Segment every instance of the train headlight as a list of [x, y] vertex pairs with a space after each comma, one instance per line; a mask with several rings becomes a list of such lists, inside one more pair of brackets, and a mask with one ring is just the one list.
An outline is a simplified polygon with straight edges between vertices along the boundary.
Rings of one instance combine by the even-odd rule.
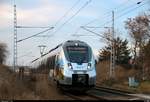
[[70, 64], [72, 63], [68, 63], [68, 67], [69, 69], [73, 69], [72, 65]]
[[87, 69], [91, 69], [91, 63], [88, 63]]

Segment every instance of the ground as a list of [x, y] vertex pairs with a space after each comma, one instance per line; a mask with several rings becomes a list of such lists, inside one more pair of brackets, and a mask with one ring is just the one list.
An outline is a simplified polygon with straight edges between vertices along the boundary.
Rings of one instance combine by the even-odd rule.
[[20, 80], [17, 75], [13, 74], [8, 68], [8, 67], [1, 65], [0, 68], [0, 99], [7, 99], [12, 100], [10, 99], [19, 100], [62, 100], [66, 99], [65, 100], [69, 99], [69, 98], [65, 96], [60, 92], [57, 89], [54, 85], [49, 85], [47, 80], [47, 76], [45, 75], [40, 75], [43, 77], [36, 76], [32, 76], [32, 77], [29, 81], [29, 79]]
[[139, 81], [139, 85], [136, 87], [129, 87], [129, 77], [135, 77], [136, 80], [136, 77], [141, 75], [143, 73], [139, 70], [134, 68], [127, 68], [119, 66], [116, 66], [115, 69], [115, 80], [110, 79], [109, 76], [109, 67], [110, 63], [108, 61], [104, 61], [97, 64], [97, 66], [96, 71], [97, 69], [97, 83], [101, 84], [101, 85], [115, 88], [125, 90], [132, 91], [138, 93], [143, 93], [150, 94], [150, 81], [146, 80], [148, 81]]
[[[18, 78], [18, 75], [14, 74], [8, 67], [4, 65], [0, 65], [0, 99], [7, 99], [12, 100], [10, 99], [21, 100], [68, 100], [66, 99], [70, 100], [69, 97], [65, 96], [61, 91], [57, 89], [56, 85], [53, 83], [49, 83], [47, 75], [43, 74], [39, 74], [33, 75], [28, 79], [29, 78], [22, 79], [22, 80]], [[141, 82], [139, 86], [137, 88], [133, 88], [129, 87], [128, 82], [128, 77], [134, 76], [137, 72], [139, 70], [133, 69], [128, 69], [118, 66], [116, 67], [115, 72], [115, 80], [109, 80], [109, 62], [102, 62], [97, 64], [97, 69], [96, 67], [97, 75], [97, 83], [104, 86], [112, 87], [120, 89], [133, 91], [139, 93], [146, 93], [150, 94], [150, 81], [145, 81]]]

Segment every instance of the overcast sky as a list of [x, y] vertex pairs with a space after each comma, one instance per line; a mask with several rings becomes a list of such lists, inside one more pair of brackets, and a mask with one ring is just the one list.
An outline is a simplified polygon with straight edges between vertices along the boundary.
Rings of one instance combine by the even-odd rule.
[[[117, 33], [116, 36], [119, 36], [123, 38], [128, 38], [128, 37], [124, 28], [124, 21], [128, 18], [132, 18], [140, 14], [148, 9], [148, 0], [15, 0], [17, 7], [17, 22], [18, 26], [35, 26], [44, 27], [46, 26], [55, 28], [51, 30], [40, 35], [47, 35], [50, 37], [36, 37], [29, 39], [23, 41], [18, 43], [18, 63], [21, 64], [26, 65], [34, 59], [40, 56], [40, 51], [38, 45], [47, 45], [45, 52], [50, 50], [52, 48], [66, 40], [75, 39], [81, 40], [86, 42], [92, 47], [94, 52], [106, 45], [104, 41], [100, 38], [89, 32], [79, 27], [86, 25], [88, 26], [101, 27], [96, 29], [90, 28], [92, 30], [100, 34], [102, 34], [106, 29], [103, 27], [111, 27], [112, 23], [111, 21], [112, 17], [112, 12], [114, 9], [115, 21], [115, 27], [121, 34]], [[7, 60], [7, 64], [12, 64], [13, 58], [13, 10], [14, 0], [0, 0], [0, 42], [6, 43], [8, 47], [9, 53]], [[25, 28], [23, 29], [18, 29], [18, 40], [25, 38], [42, 31], [46, 29], [42, 28], [42, 29], [38, 28]], [[76, 37], [72, 36], [73, 34], [80, 35], [90, 35], [88, 36], [84, 36]], [[136, 3], [141, 2], [140, 5]]]

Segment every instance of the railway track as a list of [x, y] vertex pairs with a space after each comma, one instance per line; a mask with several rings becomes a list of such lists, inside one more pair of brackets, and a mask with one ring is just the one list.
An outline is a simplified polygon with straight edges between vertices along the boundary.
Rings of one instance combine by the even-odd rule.
[[122, 90], [111, 88], [101, 86], [97, 86], [93, 89], [103, 91], [111, 93], [118, 94], [126, 96], [129, 96], [129, 94], [135, 94], [133, 92]]
[[97, 86], [91, 90], [90, 89], [90, 93], [98, 96], [103, 98], [107, 100], [142, 100], [138, 97], [132, 96], [133, 93], [131, 92], [122, 90], [105, 87]]
[[88, 93], [82, 93], [68, 92], [64, 92], [65, 95], [74, 100], [104, 100], [104, 99], [95, 95], [92, 95]]
[[[116, 89], [105, 87], [99, 85], [98, 87], [98, 85], [96, 86], [90, 90], [84, 93], [69, 91], [62, 91], [61, 93], [66, 96], [73, 100], [141, 100], [140, 98], [130, 95], [135, 93], [133, 93], [128, 91], [127, 91]], [[48, 77], [44, 74], [36, 74], [37, 77], [44, 80], [46, 78], [44, 77]]]
[[141, 98], [137, 97], [131, 95], [131, 92], [121, 90], [109, 88], [96, 86], [96, 87], [86, 92], [81, 94], [79, 93], [68, 92], [64, 92], [65, 95], [74, 100], [142, 100]]

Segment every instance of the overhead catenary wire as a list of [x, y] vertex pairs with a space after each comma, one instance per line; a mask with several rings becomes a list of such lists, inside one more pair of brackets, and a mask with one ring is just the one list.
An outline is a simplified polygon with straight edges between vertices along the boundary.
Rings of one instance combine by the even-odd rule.
[[[115, 20], [117, 20], [121, 17], [127, 14], [132, 12], [137, 9], [143, 6], [149, 2], [150, 1], [146, 0], [148, 1], [134, 8], [130, 9], [122, 14], [116, 17]], [[137, 4], [140, 4], [138, 1]], [[142, 2], [141, 1], [141, 3], [142, 3]]]
[[[129, 8], [134, 8], [132, 7], [136, 6], [135, 3], [133, 4], [128, 6], [128, 7], [122, 9], [118, 9], [120, 10], [115, 13], [120, 12], [126, 11], [127, 9], [129, 13], [130, 11], [131, 10], [133, 9], [131, 9]], [[87, 26], [88, 28], [95, 28], [95, 29], [100, 27], [91, 27], [86, 25], [88, 25], [96, 21], [97, 20], [99, 19], [94, 19], [94, 20], [89, 22], [82, 26], [86, 26], [85, 27]], [[136, 4], [139, 4], [143, 2], [144, 1], [146, 0], [141, 0], [143, 1], [138, 1]], [[112, 21], [111, 20], [109, 21], [108, 21], [105, 23], [103, 25], [108, 23]], [[114, 10], [118, 8], [116, 6], [116, 8]], [[120, 7], [122, 5], [121, 3]], [[110, 12], [109, 10], [108, 14]], [[108, 13], [104, 14], [105, 15]], [[134, 7], [136, 8], [138, 7]], [[128, 9], [130, 9], [130, 10], [128, 10]], [[130, 0], [128, 0], [128, 1], [129, 1]], [[127, 1], [126, 0], [126, 2], [127, 2]], [[124, 4], [124, 3], [123, 2], [123, 4]]]
[[92, 33], [95, 34], [95, 35], [108, 40], [111, 41], [113, 41], [113, 39], [110, 39], [104, 36], [99, 34], [99, 33], [94, 32], [88, 29], [83, 26], [80, 27], [87, 31]]
[[[90, 21], [82, 26], [85, 26], [83, 27], [90, 28], [96, 28], [94, 29], [100, 28], [104, 28], [102, 27], [98, 27], [90, 26], [86, 26], [94, 22], [100, 18], [101, 17], [99, 17], [95, 19]], [[124, 2], [117, 6], [118, 7], [113, 8], [114, 10], [119, 8], [123, 6], [121, 5], [124, 5], [128, 2], [132, 0], [128, 0]], [[103, 14], [104, 19], [105, 17], [104, 16], [110, 15], [108, 14], [112, 12], [112, 10], [109, 11]], [[79, 32], [80, 28], [81, 27], [77, 28], [77, 31], [76, 29], [75, 34], [77, 34]], [[121, 9], [118, 10], [123, 11]], [[125, 10], [124, 8], [123, 10]], [[129, 7], [128, 6], [128, 8], [129, 8]]]
[[[54, 25], [55, 28], [59, 24], [59, 22], [61, 22], [61, 20], [63, 20], [63, 18], [65, 18], [77, 6], [81, 0], [78, 0], [73, 4], [73, 6], [71, 6], [71, 8]], [[47, 34], [44, 37], [47, 36], [48, 37], [54, 36], [52, 34], [51, 35]], [[48, 35], [49, 35], [49, 36]]]
[[[147, 2], [146, 2], [142, 4], [137, 7], [131, 9], [120, 15], [116, 17], [118, 19], [123, 16], [129, 13], [130, 13], [135, 10], [143, 6], [149, 2], [148, 0]], [[141, 2], [137, 2], [137, 4], [143, 3]]]
[[46, 34], [48, 35], [38, 35], [34, 37], [44, 37], [42, 38], [52, 37], [54, 35], [50, 35]]
[[46, 26], [44, 27], [32, 26], [17, 26], [15, 27], [20, 28], [51, 28], [47, 26], [47, 27]]
[[[96, 27], [99, 28], [101, 27]], [[111, 22], [110, 20], [109, 22]], [[37, 37], [37, 36], [36, 35], [36, 37]]]
[[[147, 2], [146, 2], [142, 4], [141, 3], [143, 2], [137, 2], [139, 6], [135, 7], [130, 9], [124, 13], [116, 17], [115, 16], [115, 21], [119, 19], [121, 17], [127, 14], [132, 12], [137, 9], [143, 6], [149, 2], [148, 0]], [[107, 24], [112, 22], [112, 20], [106, 22], [100, 26], [95, 27], [95, 28], [100, 28]], [[93, 33], [95, 29], [89, 31], [92, 33]], [[84, 28], [87, 27], [85, 26], [84, 26]], [[83, 28], [83, 26], [81, 27]], [[142, 5], [139, 5], [140, 4]], [[90, 27], [89, 26], [89, 28], [90, 28]], [[91, 26], [91, 28], [92, 28], [92, 27]], [[87, 31], [88, 31], [88, 30], [87, 29]], [[94, 28], [94, 27], [93, 27], [93, 28]], [[84, 30], [85, 30], [85, 29], [84, 29]]]
[[[82, 0], [78, 0], [65, 14], [58, 20], [54, 26], [56, 26], [68, 13], [69, 15], [69, 12]], [[49, 27], [39, 27], [25, 26], [15, 26], [18, 28], [51, 28]], [[19, 40], [17, 41], [19, 42], [23, 40], [26, 40], [27, 39], [35, 36], [37, 37], [52, 37], [50, 36], [52, 35], [48, 36], [48, 34], [43, 36], [37, 36], [36, 35], [36, 34], [34, 35], [21, 40]], [[47, 31], [46, 29], [44, 32], [43, 30], [43, 33]], [[42, 33], [40, 32], [41, 33], [37, 33], [37, 34], [38, 35]]]
[[73, 4], [73, 5], [61, 18], [56, 22], [54, 26], [56, 26], [62, 19], [63, 21], [63, 18], [67, 16], [78, 4], [81, 0], [77, 0], [79, 1], [75, 2], [75, 4]]
[[93, 0], [89, 0], [80, 8], [79, 8], [77, 12], [76, 11], [74, 15], [73, 15], [62, 24], [53, 34], [57, 33], [61, 28], [71, 20], [83, 9]]
[[71, 20], [83, 9], [93, 0], [88, 0], [82, 7], [78, 9], [79, 10], [75, 12], [74, 15], [73, 15], [68, 19], [55, 31], [51, 34], [52, 36], [56, 33], [66, 24]]
[[[119, 8], [123, 6], [121, 5], [124, 5], [131, 0], [128, 0], [124, 2], [117, 6], [118, 7], [113, 8], [114, 10]], [[99, 17], [95, 19], [90, 21], [83, 26], [86, 26], [94, 22], [100, 18], [102, 17]], [[107, 15], [113, 11], [111, 10], [110, 10], [102, 15], [104, 16], [103, 17]], [[122, 10], [121, 9], [121, 11], [122, 11]]]
[[[121, 17], [135, 10], [138, 8], [148, 3], [147, 2], [150, 2], [148, 1], [142, 4], [141, 4], [142, 2], [137, 2], [137, 4], [141, 4], [140, 6], [137, 6], [137, 7], [130, 9], [126, 12], [120, 15], [120, 16], [115, 17], [115, 20], [119, 19]], [[103, 38], [105, 37], [95, 32], [94, 32], [95, 29], [94, 30], [90, 30], [86, 28], [86, 26], [81, 26], [81, 28], [83, 28], [85, 30], [96, 35]], [[111, 21], [109, 21], [98, 27], [89, 27], [89, 28], [101, 28], [102, 26], [113, 21], [112, 20]], [[110, 39], [107, 39], [107, 40], [110, 40]], [[88, 26], [87, 26], [88, 27]]]
[[20, 42], [28, 39], [36, 36], [46, 32], [54, 28], [55, 27], [51, 27], [51, 28], [45, 30], [35, 34], [31, 36], [25, 38], [17, 41], [18, 42]]

